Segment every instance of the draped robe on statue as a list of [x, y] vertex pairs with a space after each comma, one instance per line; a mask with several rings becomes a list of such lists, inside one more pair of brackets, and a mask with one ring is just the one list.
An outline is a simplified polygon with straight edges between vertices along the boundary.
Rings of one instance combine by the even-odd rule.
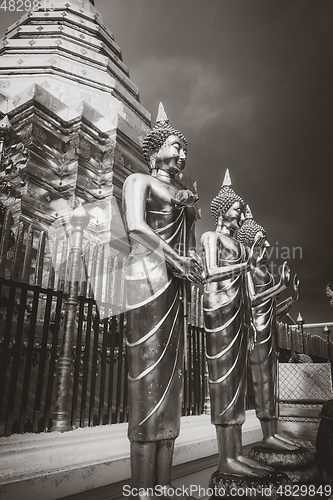
[[[204, 302], [204, 318], [207, 347], [206, 357], [208, 364], [211, 405], [211, 420], [214, 425], [240, 425], [244, 423], [245, 417], [246, 371], [248, 344], [248, 315], [247, 311], [248, 303], [244, 274], [217, 282], [210, 282], [205, 285]], [[238, 255], [229, 253], [228, 260], [225, 258], [226, 250], [218, 238], [217, 243], [217, 266], [221, 267], [229, 265], [240, 264], [246, 261], [246, 253], [243, 245], [239, 244], [240, 251]]]
[[[134, 241], [128, 261], [126, 277], [127, 317], [127, 348], [129, 368], [129, 384], [130, 414], [128, 434], [130, 441], [156, 441], [175, 438], [179, 435], [183, 382], [182, 372], [183, 366], [183, 304], [181, 300], [181, 289], [183, 281], [173, 275], [170, 268], [157, 248], [155, 252], [149, 250]], [[147, 224], [176, 250], [183, 253], [184, 231], [186, 226], [185, 209], [173, 207], [166, 211], [146, 211]]]
[[[258, 418], [271, 419], [277, 415], [276, 411], [277, 397], [277, 389], [276, 385], [277, 381], [276, 342], [276, 335], [275, 298], [265, 300], [264, 302], [252, 308], [254, 325], [257, 333], [257, 337], [253, 352], [250, 357], [250, 364], [251, 368], [254, 392], [256, 413]], [[263, 279], [259, 280], [255, 273], [253, 275], [253, 281], [255, 288], [255, 293], [259, 294], [274, 286], [274, 278], [268, 271]]]

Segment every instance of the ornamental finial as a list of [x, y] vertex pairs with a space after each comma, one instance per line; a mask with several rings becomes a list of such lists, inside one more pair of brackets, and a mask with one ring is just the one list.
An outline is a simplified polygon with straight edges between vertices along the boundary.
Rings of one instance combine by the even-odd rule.
[[73, 227], [79, 227], [84, 228], [89, 225], [90, 220], [90, 216], [82, 205], [82, 203], [80, 203], [77, 208], [74, 209], [70, 218], [70, 222]]
[[168, 117], [167, 116], [162, 102], [160, 102], [159, 105], [157, 117], [156, 122], [156, 124], [163, 123], [169, 123]]
[[223, 182], [222, 187], [225, 186], [232, 186], [231, 178], [230, 177], [229, 169], [227, 167], [225, 174], [225, 176]]
[[245, 216], [245, 219], [253, 219], [253, 215], [251, 210], [249, 206], [250, 205], [246, 205], [244, 216]]
[[301, 313], [299, 313], [296, 320], [296, 323], [300, 325], [304, 324], [304, 320], [302, 316], [301, 317]]
[[10, 132], [12, 128], [12, 126], [10, 120], [9, 120], [7, 115], [6, 114], [2, 120], [0, 120], [0, 136], [7, 136]]

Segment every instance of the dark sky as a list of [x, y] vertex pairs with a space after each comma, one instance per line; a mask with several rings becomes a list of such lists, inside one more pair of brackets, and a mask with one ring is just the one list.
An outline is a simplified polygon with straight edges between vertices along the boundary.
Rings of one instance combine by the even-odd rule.
[[[151, 112], [154, 125], [159, 101], [163, 102], [172, 126], [180, 130], [189, 139], [187, 171], [198, 183], [202, 218], [197, 227], [198, 237], [203, 232], [214, 228], [209, 204], [219, 190], [225, 170], [229, 168], [235, 191], [250, 205], [255, 218], [266, 230], [278, 266], [289, 253], [288, 263], [293, 273], [297, 272], [301, 281], [301, 298], [290, 313], [295, 319], [300, 311], [306, 323], [333, 321], [333, 312], [325, 293], [326, 284], [333, 281], [332, 187], [333, 149], [333, 0], [150, 0], [96, 0], [95, 4], [122, 50], [124, 63], [129, 67], [131, 79], [139, 86], [142, 105]], [[18, 13], [1, 14], [0, 26], [2, 35], [6, 27], [18, 19]]]

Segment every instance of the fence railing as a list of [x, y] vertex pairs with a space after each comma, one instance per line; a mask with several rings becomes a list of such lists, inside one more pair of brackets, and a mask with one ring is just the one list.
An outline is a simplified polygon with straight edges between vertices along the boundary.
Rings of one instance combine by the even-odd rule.
[[[0, 278], [1, 293], [0, 354], [0, 375], [2, 382], [0, 386], [0, 435], [9, 435], [13, 433], [36, 432], [47, 430], [52, 426], [52, 415], [56, 400], [56, 371], [63, 331], [64, 313], [63, 307], [65, 296], [63, 292], [20, 283]], [[127, 378], [127, 365], [125, 335], [126, 327], [126, 318], [124, 313], [101, 319], [95, 299], [79, 296], [79, 303], [77, 315], [77, 328], [72, 351], [72, 360], [69, 393], [72, 427], [80, 427], [125, 422], [128, 417]], [[184, 375], [184, 388], [183, 415], [203, 414], [207, 394], [205, 380], [206, 372], [203, 328], [189, 325], [188, 332], [187, 371]]]
[[330, 335], [332, 326], [331, 324], [327, 325], [290, 325], [279, 323], [278, 326], [278, 340], [279, 348], [289, 351], [291, 355], [295, 353], [304, 354], [308, 355], [314, 358], [320, 358], [333, 362], [333, 343]]

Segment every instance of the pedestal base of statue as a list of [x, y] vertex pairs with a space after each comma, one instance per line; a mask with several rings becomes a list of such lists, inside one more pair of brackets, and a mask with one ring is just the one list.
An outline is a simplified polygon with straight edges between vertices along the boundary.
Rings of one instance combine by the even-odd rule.
[[[286, 474], [278, 472], [272, 472], [265, 476], [258, 477], [248, 476], [242, 476], [227, 474], [225, 474], [219, 471], [215, 471], [210, 478], [209, 487], [212, 493], [210, 500], [230, 499], [241, 498], [248, 498], [262, 500], [267, 498], [280, 500], [286, 498], [283, 494], [288, 484], [290, 488], [290, 480]], [[290, 500], [290, 495], [288, 497]]]
[[252, 459], [269, 466], [274, 467], [277, 471], [285, 473], [293, 484], [297, 483], [301, 484], [318, 482], [321, 476], [319, 471], [315, 464], [315, 456], [314, 452], [306, 448], [302, 447], [297, 450], [291, 451], [283, 451], [271, 450], [258, 446], [251, 449], [249, 456]]

